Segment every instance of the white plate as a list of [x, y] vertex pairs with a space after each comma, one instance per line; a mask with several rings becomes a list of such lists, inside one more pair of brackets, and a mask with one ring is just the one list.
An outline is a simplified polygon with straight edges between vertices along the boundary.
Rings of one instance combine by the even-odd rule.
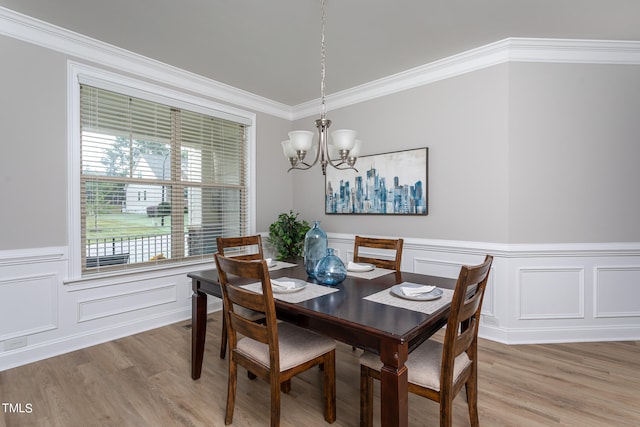
[[274, 280], [279, 281], [294, 282], [296, 287], [289, 289], [280, 288], [275, 284], [274, 284], [272, 279], [272, 293], [288, 293], [297, 292], [303, 289], [307, 286], [307, 282], [298, 279], [283, 277]]
[[352, 268], [348, 268], [348, 271], [353, 272], [366, 272], [371, 271], [375, 269], [375, 267], [373, 264], [365, 263], [353, 263], [358, 267]]
[[403, 287], [420, 287], [425, 285], [415, 284], [402, 284], [394, 285], [391, 289], [391, 293], [396, 296], [402, 298], [410, 300], [421, 301], [425, 301], [434, 300], [439, 298], [443, 295], [443, 291], [439, 288], [435, 288], [430, 292], [413, 296], [409, 296], [404, 294], [402, 290]]
[[271, 262], [267, 264], [268, 268], [271, 268], [277, 266], [277, 261], [271, 261]]

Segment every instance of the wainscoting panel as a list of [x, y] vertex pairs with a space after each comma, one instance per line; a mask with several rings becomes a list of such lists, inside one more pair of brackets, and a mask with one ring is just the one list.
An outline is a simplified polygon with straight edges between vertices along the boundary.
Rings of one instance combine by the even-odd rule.
[[16, 277], [0, 280], [0, 311], [1, 315], [0, 330], [0, 341], [56, 329], [58, 325], [58, 297], [57, 288], [58, 278], [55, 273]]
[[495, 292], [494, 290], [495, 286], [494, 281], [495, 283], [495, 268], [492, 266], [486, 288], [481, 311], [482, 315], [486, 317], [487, 316], [495, 317], [495, 311], [494, 311], [496, 303], [495, 298]]
[[595, 267], [595, 274], [594, 303], [594, 317], [599, 318], [634, 317], [640, 317], [640, 266], [618, 267], [613, 266], [609, 267]]
[[[434, 259], [429, 259], [414, 257], [413, 262], [414, 267], [413, 272], [430, 275], [453, 278], [458, 278], [462, 265], [471, 265], [481, 261], [465, 262], [456, 262]], [[495, 316], [494, 309], [495, 303], [494, 280], [494, 275], [490, 273], [489, 281], [488, 281], [483, 302], [482, 313], [485, 316]], [[494, 267], [491, 268], [493, 273]]]
[[177, 284], [174, 283], [146, 289], [131, 291], [124, 293], [91, 299], [78, 302], [78, 321], [79, 323], [106, 317], [115, 316], [121, 314], [177, 302]]
[[523, 268], [519, 270], [518, 294], [519, 320], [541, 319], [561, 319], [584, 318], [584, 272], [581, 267], [575, 268]]
[[[405, 237], [402, 265], [402, 270], [454, 278], [458, 276], [461, 265], [479, 264], [487, 253], [495, 257], [483, 305], [480, 335], [485, 338], [507, 343], [529, 343], [628, 340], [640, 339], [640, 243], [574, 244], [523, 244], [511, 245], [479, 242], [447, 241], [409, 238]], [[353, 235], [328, 233], [330, 247], [342, 248], [345, 263], [352, 258]], [[370, 237], [404, 237], [379, 235]]]
[[[401, 270], [456, 278], [462, 265], [479, 264], [487, 253], [495, 257], [484, 301], [480, 335], [484, 338], [511, 344], [557, 342], [629, 340], [640, 340], [640, 243], [536, 245], [519, 245], [406, 238]], [[185, 275], [189, 272], [213, 267], [211, 263], [165, 268], [114, 276], [105, 276], [65, 282], [69, 269], [67, 247], [57, 248], [38, 248], [0, 253], [0, 370], [6, 369], [191, 318], [191, 280]], [[353, 255], [354, 235], [329, 234], [329, 246], [347, 263]], [[220, 299], [210, 297], [208, 303], [209, 312], [221, 309]], [[265, 253], [273, 256], [272, 248], [265, 247]]]
[[424, 274], [443, 277], [456, 278], [459, 276], [460, 268], [464, 264], [457, 262], [435, 259], [430, 259], [417, 257], [413, 257], [413, 267], [412, 271], [420, 274]]
[[[211, 268], [211, 262], [179, 267], [154, 269], [110, 276], [98, 276], [65, 283], [69, 268], [66, 248], [53, 247], [0, 252], [0, 371], [75, 350], [191, 318], [191, 280], [185, 275], [190, 271]], [[209, 311], [219, 310], [221, 306], [219, 299], [210, 297]]]

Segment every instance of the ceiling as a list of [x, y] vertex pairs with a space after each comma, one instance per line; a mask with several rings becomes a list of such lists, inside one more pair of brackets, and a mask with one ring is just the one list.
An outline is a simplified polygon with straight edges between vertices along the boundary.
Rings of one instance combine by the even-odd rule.
[[[320, 0], [0, 0], [1, 6], [174, 66], [291, 106], [318, 98], [320, 94]], [[438, 60], [471, 49], [510, 37], [640, 41], [640, 0], [326, 0], [326, 93], [330, 94]]]

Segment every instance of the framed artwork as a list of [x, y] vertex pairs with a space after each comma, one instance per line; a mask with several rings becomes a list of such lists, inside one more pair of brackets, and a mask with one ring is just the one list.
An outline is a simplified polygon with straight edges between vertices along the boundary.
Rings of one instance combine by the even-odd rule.
[[325, 179], [325, 214], [413, 215], [428, 215], [428, 148], [423, 148], [359, 157], [355, 166], [356, 170], [339, 170], [331, 167], [327, 168]]

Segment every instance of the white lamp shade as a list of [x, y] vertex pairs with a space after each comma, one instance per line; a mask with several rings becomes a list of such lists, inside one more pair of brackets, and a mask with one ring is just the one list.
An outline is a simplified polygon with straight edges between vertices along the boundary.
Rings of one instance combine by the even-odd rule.
[[339, 129], [332, 132], [333, 143], [338, 150], [351, 150], [354, 146], [355, 140], [357, 133], [356, 131], [347, 129]]
[[353, 148], [350, 150], [349, 155], [350, 158], [357, 158], [360, 154], [361, 147], [362, 141], [360, 140], [355, 140]]
[[291, 143], [293, 150], [300, 151], [308, 151], [311, 149], [313, 141], [313, 132], [307, 131], [292, 131], [288, 133]]
[[329, 158], [333, 160], [340, 159], [340, 156], [338, 151], [333, 143], [329, 143], [328, 145], [327, 143], [327, 149]]
[[286, 140], [281, 142], [284, 154], [286, 158], [296, 158], [297, 156], [296, 150], [294, 149], [293, 148], [290, 140]]

